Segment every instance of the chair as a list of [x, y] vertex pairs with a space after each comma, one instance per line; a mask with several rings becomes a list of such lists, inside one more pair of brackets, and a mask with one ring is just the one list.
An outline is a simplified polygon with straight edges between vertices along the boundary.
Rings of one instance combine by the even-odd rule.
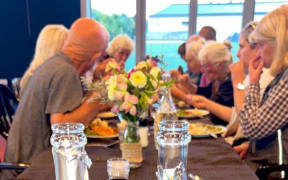
[[[13, 116], [17, 107], [18, 103], [18, 102], [14, 94], [7, 86], [0, 84], [0, 135], [4, 137], [6, 139], [8, 138], [8, 134], [9, 132], [10, 126], [13, 120]], [[2, 162], [1, 164], [0, 162], [0, 172], [5, 169], [9, 170], [13, 170], [22, 171], [30, 165], [24, 164], [16, 164], [16, 165], [9, 163]]]
[[15, 96], [17, 100], [19, 100], [20, 94], [20, 84], [21, 78], [13, 78], [11, 82], [13, 91]]
[[10, 126], [13, 120], [13, 118], [12, 118], [14, 114], [18, 104], [18, 102], [13, 93], [7, 86], [3, 85], [0, 84], [0, 135], [7, 139]]

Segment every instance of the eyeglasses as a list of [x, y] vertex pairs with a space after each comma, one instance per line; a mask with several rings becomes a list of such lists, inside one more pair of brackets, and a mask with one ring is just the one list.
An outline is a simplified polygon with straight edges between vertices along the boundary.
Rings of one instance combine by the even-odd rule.
[[219, 65], [221, 62], [217, 62], [213, 63], [201, 64], [201, 68], [205, 70], [209, 68], [212, 68]]

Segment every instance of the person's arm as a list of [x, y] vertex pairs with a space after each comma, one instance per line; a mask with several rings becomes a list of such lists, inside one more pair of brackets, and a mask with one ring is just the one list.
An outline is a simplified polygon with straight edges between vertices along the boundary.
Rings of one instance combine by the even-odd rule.
[[202, 108], [206, 109], [219, 118], [225, 120], [223, 121], [229, 122], [232, 112], [232, 108], [230, 107], [224, 106], [206, 98], [202, 96], [196, 95], [187, 95], [186, 98], [186, 102], [187, 102], [197, 108]]
[[234, 63], [229, 66], [229, 68], [231, 72], [231, 78], [233, 86], [233, 91], [234, 105], [236, 109], [237, 113], [238, 111], [238, 114], [243, 105], [244, 101], [245, 93], [244, 89], [240, 89], [238, 88], [238, 84], [242, 84], [245, 78], [244, 63], [241, 61], [237, 61], [239, 62]]
[[181, 75], [179, 79], [180, 84], [188, 90], [189, 90], [189, 93], [194, 94], [197, 92], [197, 85], [194, 84], [189, 77], [188, 74], [183, 74], [185, 75]]
[[182, 91], [182, 90], [177, 87], [176, 83], [174, 83], [171, 88], [171, 90], [170, 88], [172, 96], [176, 97], [178, 99], [185, 101], [186, 93]]
[[47, 101], [45, 107], [45, 114], [49, 115], [51, 124], [57, 123], [76, 122], [82, 123], [86, 125], [89, 122], [95, 117], [97, 113], [107, 108], [107, 106], [100, 104], [100, 101], [93, 102], [89, 102], [89, 98], [90, 99], [95, 96], [97, 92], [89, 91], [83, 101], [83, 96], [81, 83], [79, 77], [77, 73], [74, 69], [69, 66], [63, 66], [66, 68], [59, 68], [54, 79], [51, 81], [48, 92], [47, 97]]
[[276, 132], [280, 128], [288, 123], [288, 79], [287, 75], [282, 79], [274, 86], [272, 91], [269, 91], [268, 97], [264, 103], [264, 104], [259, 107], [260, 103], [260, 99], [259, 92], [260, 91], [259, 84], [259, 80], [263, 66], [263, 62], [261, 60], [260, 64], [256, 67], [253, 66], [250, 61], [249, 69], [250, 81], [250, 85], [248, 89], [248, 93], [245, 99], [243, 107], [239, 114], [241, 124], [243, 128], [243, 132], [246, 137], [250, 139], [260, 139], [264, 137], [268, 136]]
[[95, 102], [88, 102], [88, 100], [86, 100], [77, 108], [71, 112], [63, 113], [53, 113], [50, 118], [51, 124], [57, 123], [76, 122], [83, 123], [84, 125], [88, 125], [89, 123], [99, 112], [107, 110], [111, 108], [111, 106], [106, 104], [100, 104], [99, 101]]
[[239, 113], [244, 103], [245, 94], [245, 90], [243, 88], [243, 90], [236, 87], [234, 87], [238, 85], [233, 85], [233, 91], [234, 105], [236, 109], [237, 113]]

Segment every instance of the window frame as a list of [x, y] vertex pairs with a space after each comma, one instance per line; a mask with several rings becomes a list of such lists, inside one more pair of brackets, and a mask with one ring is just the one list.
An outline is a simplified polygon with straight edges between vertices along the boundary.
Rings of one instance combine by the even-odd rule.
[[[136, 52], [136, 63], [140, 61], [145, 56], [146, 46], [145, 48], [146, 42], [146, 37], [145, 33], [146, 25], [146, 0], [136, 0], [136, 44], [135, 42], [136, 46], [135, 48]], [[242, 27], [244, 27], [248, 22], [253, 21], [254, 18], [255, 0], [244, 0], [243, 7], [242, 23]], [[189, 36], [196, 33], [197, 14], [198, 0], [190, 0], [190, 6], [189, 4], [190, 11], [195, 12], [193, 13], [189, 13], [189, 25], [188, 30]], [[81, 16], [82, 17], [91, 17], [91, 0], [80, 0]]]

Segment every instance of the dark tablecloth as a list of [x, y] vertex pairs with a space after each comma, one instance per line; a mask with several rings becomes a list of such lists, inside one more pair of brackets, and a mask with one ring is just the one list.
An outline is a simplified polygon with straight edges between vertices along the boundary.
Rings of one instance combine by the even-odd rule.
[[[188, 168], [187, 172], [191, 172], [200, 176], [205, 180], [254, 180], [258, 179], [256, 176], [244, 162], [240, 160], [239, 156], [234, 152], [230, 145], [225, 142], [223, 138], [214, 139], [212, 138], [200, 139], [192, 138], [192, 139], [189, 145], [188, 156]], [[106, 167], [106, 160], [112, 157], [121, 157], [121, 152], [118, 145], [111, 148], [98, 147], [92, 146], [86, 147], [89, 156], [92, 160], [93, 164], [89, 170], [89, 174], [90, 180], [104, 180], [108, 179]], [[17, 179], [22, 180], [55, 180], [55, 176], [53, 160], [51, 150], [44, 152], [32, 161], [31, 167], [25, 170]], [[157, 152], [154, 146], [153, 140], [153, 136], [149, 136], [150, 143], [148, 148], [143, 149], [143, 154], [144, 160], [142, 166], [136, 169], [131, 169], [129, 177], [130, 180], [144, 180], [156, 179], [155, 173], [157, 168]]]

